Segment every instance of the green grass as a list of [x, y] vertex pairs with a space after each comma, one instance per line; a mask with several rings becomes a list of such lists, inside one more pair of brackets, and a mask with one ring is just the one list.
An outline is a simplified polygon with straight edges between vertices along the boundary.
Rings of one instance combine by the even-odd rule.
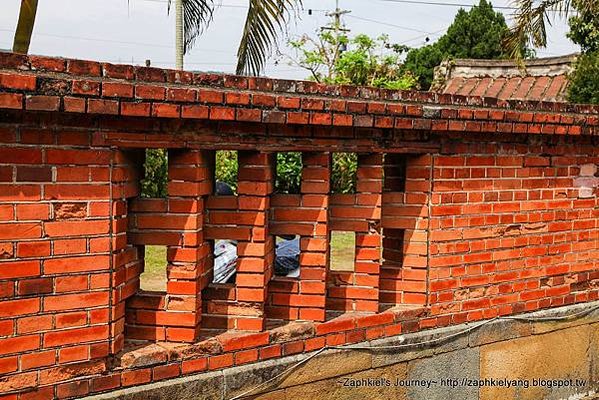
[[333, 271], [354, 271], [355, 247], [355, 232], [335, 231], [331, 231], [331, 238], [330, 263], [330, 269]]
[[[141, 289], [148, 291], [166, 291], [166, 246], [148, 246], [145, 246], [145, 269], [141, 276]], [[349, 232], [333, 231], [331, 234], [331, 270], [336, 271], [354, 271], [355, 246], [355, 233]]]
[[166, 291], [166, 267], [167, 263], [166, 256], [166, 246], [145, 246], [145, 269], [141, 276], [141, 289], [148, 291], [160, 291], [162, 292]]

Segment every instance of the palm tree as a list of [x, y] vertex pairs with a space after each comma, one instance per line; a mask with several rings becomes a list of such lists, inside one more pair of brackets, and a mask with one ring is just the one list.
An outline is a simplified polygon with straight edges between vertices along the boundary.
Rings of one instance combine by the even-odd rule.
[[575, 10], [581, 13], [595, 13], [599, 12], [599, 0], [541, 0], [537, 2], [533, 0], [515, 0], [516, 10], [514, 14], [514, 24], [511, 29], [505, 43], [507, 49], [512, 57], [518, 60], [522, 59], [522, 53], [521, 49], [527, 46], [536, 47], [546, 47], [547, 43], [547, 36], [546, 25], [551, 24], [550, 13], [558, 17], [566, 17], [571, 11]]
[[[238, 60], [236, 70], [236, 74], [258, 75], [262, 70], [272, 47], [276, 42], [278, 33], [285, 30], [287, 24], [292, 16], [296, 16], [297, 12], [302, 4], [302, 0], [248, 0], [249, 6], [244, 28], [237, 53]], [[214, 10], [217, 6], [214, 0], [175, 0], [176, 26], [176, 67], [181, 70], [183, 66], [183, 57], [193, 45], [196, 39], [208, 25], [212, 22]], [[174, 0], [168, 0], [168, 8], [169, 12]]]
[[[291, 17], [295, 17], [302, 4], [302, 0], [248, 0], [249, 6], [244, 28], [237, 53], [238, 62], [236, 72], [240, 74], [258, 75], [263, 69], [267, 58], [280, 32], [284, 31]], [[177, 19], [176, 36], [178, 44], [176, 64], [177, 68], [182, 68], [182, 57], [193, 45], [195, 40], [212, 21], [214, 10], [217, 5], [214, 0], [175, 0], [175, 11]], [[35, 17], [35, 11], [37, 7], [37, 0], [22, 0], [18, 26], [15, 36], [15, 44], [13, 51], [27, 54]], [[17, 47], [17, 43], [27, 43], [25, 47]], [[170, 10], [173, 0], [168, 0], [168, 10]]]
[[21, 3], [19, 17], [17, 27], [15, 33], [13, 45], [13, 52], [18, 53], [27, 54], [29, 49], [37, 8], [38, 0], [22, 0]]

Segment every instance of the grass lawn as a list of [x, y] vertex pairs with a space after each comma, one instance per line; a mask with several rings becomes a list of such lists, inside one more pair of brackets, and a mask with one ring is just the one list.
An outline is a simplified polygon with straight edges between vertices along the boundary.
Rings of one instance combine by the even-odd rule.
[[355, 232], [331, 231], [331, 238], [330, 263], [330, 269], [333, 271], [354, 271], [355, 249]]
[[145, 269], [141, 276], [141, 289], [148, 291], [166, 291], [166, 267], [167, 263], [166, 258], [166, 246], [145, 246]]
[[[166, 246], [145, 246], [145, 268], [144, 272], [141, 276], [141, 289], [148, 291], [166, 291]], [[330, 269], [334, 271], [353, 271], [354, 267], [355, 247], [355, 234], [352, 232], [343, 232], [333, 231], [331, 234], [331, 264]]]

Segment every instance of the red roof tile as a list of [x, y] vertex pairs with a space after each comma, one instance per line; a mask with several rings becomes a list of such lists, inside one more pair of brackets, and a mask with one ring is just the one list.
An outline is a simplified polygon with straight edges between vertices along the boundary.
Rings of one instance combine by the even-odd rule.
[[439, 93], [497, 98], [503, 100], [516, 100], [565, 101], [567, 86], [567, 74], [571, 69], [577, 55], [569, 55], [561, 57], [544, 58], [527, 61], [524, 69], [520, 69], [512, 60], [484, 60], [464, 59], [443, 62], [435, 71], [435, 82], [431, 90]]

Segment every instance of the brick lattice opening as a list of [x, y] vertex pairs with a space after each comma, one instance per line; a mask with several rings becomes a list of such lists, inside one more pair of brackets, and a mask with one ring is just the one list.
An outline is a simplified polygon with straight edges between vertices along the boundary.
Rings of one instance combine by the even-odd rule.
[[356, 232], [340, 231], [332, 231], [330, 234], [330, 270], [335, 271], [348, 271], [352, 272], [355, 271], [356, 239]]
[[166, 292], [167, 286], [167, 250], [166, 246], [146, 245], [148, 246], [140, 246], [140, 250], [144, 252], [144, 269], [140, 277], [140, 289], [145, 291]]
[[[190, 72], [0, 53], [0, 349], [3, 367], [0, 392], [12, 398], [47, 397], [76, 398], [124, 387], [262, 360], [417, 331], [598, 299], [597, 176], [599, 118], [595, 108], [568, 104], [512, 102], [495, 99], [364, 88]], [[237, 272], [234, 284], [213, 285], [214, 239], [237, 241]], [[143, 197], [143, 166], [148, 147], [166, 153], [168, 184], [162, 193]], [[276, 236], [299, 236], [299, 278], [275, 277]], [[149, 247], [162, 247], [166, 280], [165, 292], [140, 290], [140, 277]], [[215, 190], [215, 152], [221, 148], [237, 152], [236, 192], [222, 195]], [[355, 236], [354, 270], [337, 272], [331, 267], [330, 232], [349, 232]], [[278, 154], [300, 152], [299, 187], [285, 192], [276, 183]], [[339, 169], [332, 153], [353, 153], [353, 188], [342, 194], [330, 184]], [[273, 322], [285, 324], [280, 330], [270, 329]]]

